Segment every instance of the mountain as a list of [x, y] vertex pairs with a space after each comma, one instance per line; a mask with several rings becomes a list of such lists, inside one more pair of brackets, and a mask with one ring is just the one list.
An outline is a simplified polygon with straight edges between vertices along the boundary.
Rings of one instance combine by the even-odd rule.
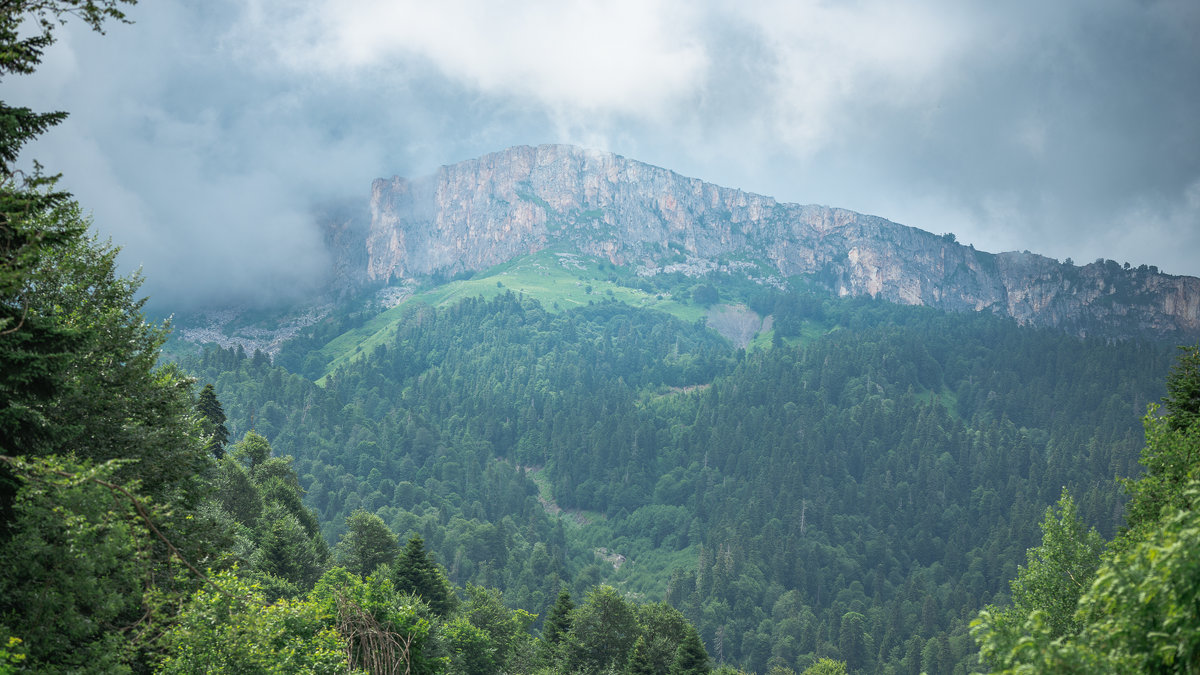
[[[179, 340], [220, 345], [177, 350], [179, 366], [215, 388], [232, 438], [254, 430], [291, 464], [328, 545], [338, 542], [364, 510], [399, 535], [419, 534], [452, 583], [500, 589], [505, 603], [547, 617], [563, 588], [579, 599], [600, 583], [690, 620], [716, 661], [750, 672], [802, 672], [822, 657], [845, 660], [848, 673], [963, 673], [981, 668], [967, 625], [982, 607], [1010, 605], [1009, 582], [1038, 538], [1037, 521], [1067, 488], [1082, 520], [1109, 538], [1123, 526], [1125, 496], [1115, 476], [1138, 476], [1143, 414], [1161, 395], [1174, 348], [1165, 338], [1195, 333], [1196, 280], [1103, 262], [1076, 268], [1034, 254], [986, 254], [931, 233], [843, 210], [783, 204], [611, 155], [560, 146], [514, 149], [441, 169], [431, 178], [375, 181], [371, 202], [329, 211], [326, 241], [337, 258], [336, 275], [351, 292], [317, 307], [216, 313], [192, 327], [181, 317]], [[1128, 340], [1080, 339], [1080, 333], [1135, 336]]]
[[1155, 267], [1123, 268], [1111, 259], [1078, 266], [1028, 252], [989, 253], [956, 243], [952, 235], [937, 235], [880, 218], [831, 207], [780, 203], [772, 198], [712, 184], [613, 154], [564, 145], [518, 146], [442, 168], [432, 177], [377, 179], [372, 185], [368, 224], [338, 220], [330, 235], [339, 278], [380, 285], [428, 275], [454, 276], [479, 271], [547, 247], [571, 249], [634, 268], [641, 277], [680, 271], [693, 277], [721, 271], [782, 288], [796, 276], [842, 296], [870, 296], [902, 304], [927, 306], [953, 311], [987, 311], [1014, 318], [1023, 325], [1060, 328], [1079, 335], [1200, 337], [1200, 279], [1159, 273]]

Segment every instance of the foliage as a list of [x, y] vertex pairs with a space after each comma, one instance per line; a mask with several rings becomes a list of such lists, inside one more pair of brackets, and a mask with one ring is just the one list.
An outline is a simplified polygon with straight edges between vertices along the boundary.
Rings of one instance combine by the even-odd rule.
[[209, 439], [206, 444], [206, 449], [217, 459], [221, 459], [224, 454], [224, 447], [228, 443], [229, 433], [225, 424], [226, 416], [213, 388], [212, 384], [206, 384], [198, 396], [196, 408], [201, 418], [201, 425], [205, 437]]
[[5, 645], [0, 647], [0, 675], [10, 675], [19, 671], [27, 656], [21, 646], [22, 640], [14, 636], [8, 637]]
[[[1196, 580], [1200, 574], [1200, 516], [1195, 508], [1200, 497], [1200, 484], [1195, 483], [1188, 489], [1189, 507], [1164, 518], [1160, 528], [1149, 531], [1146, 538], [1112, 554], [1101, 567], [1092, 586], [1080, 600], [1078, 617], [1087, 622], [1080, 635], [1055, 637], [1043, 613], [1036, 612], [1024, 618], [1023, 637], [1011, 643], [997, 640], [988, 632], [979, 633], [980, 647], [995, 673], [1193, 673], [1200, 670], [1200, 592]], [[986, 611], [979, 618], [984, 626], [989, 619]]]
[[[17, 333], [16, 341], [26, 344], [25, 355], [36, 359], [26, 365], [36, 365], [38, 356], [52, 356], [56, 351], [53, 347], [39, 354], [38, 341], [55, 341], [57, 330], [30, 319], [14, 296], [25, 286], [29, 272], [40, 265], [44, 254], [80, 237], [84, 229], [78, 221], [45, 220], [42, 216], [67, 202], [68, 194], [53, 189], [58, 176], [45, 176], [35, 161], [32, 173], [22, 173], [16, 165], [22, 147], [66, 118], [65, 112], [36, 113], [26, 107], [14, 107], [0, 101], [0, 332], [7, 335]], [[18, 0], [5, 3], [0, 11], [0, 76], [32, 74], [40, 63], [45, 49], [56, 41], [56, 28], [72, 16], [99, 33], [107, 20], [125, 20], [119, 4], [132, 4], [133, 0]]]
[[398, 590], [418, 596], [427, 603], [437, 616], [448, 616], [457, 605], [457, 598], [443, 571], [426, 550], [421, 536], [414, 534], [409, 540], [397, 558], [392, 577]]
[[402, 663], [413, 675], [423, 675], [442, 672], [447, 660], [434, 654], [432, 625], [426, 617], [429, 607], [414, 596], [400, 592], [390, 579], [372, 576], [362, 579], [342, 568], [335, 567], [324, 574], [309, 595], [327, 616], [336, 617], [339, 632], [348, 643], [349, 665], [375, 673]]
[[[393, 532], [418, 533], [454, 583], [500, 588], [509, 604], [547, 616], [561, 588], [576, 596], [601, 583], [667, 603], [686, 616], [718, 659], [760, 673], [777, 664], [801, 671], [822, 654], [838, 655], [843, 642], [861, 649], [862, 668], [911, 672], [953, 667], [975, 658], [964, 618], [986, 603], [1006, 603], [1009, 579], [1037, 537], [1038, 518], [1067, 485], [1075, 497], [1079, 519], [1110, 535], [1120, 522], [1122, 498], [1111, 477], [1135, 470], [1139, 428], [1132, 412], [1160, 395], [1171, 348], [1143, 343], [1106, 343], [1023, 329], [1003, 320], [802, 294], [791, 304], [803, 340], [740, 356], [703, 328], [610, 302], [551, 312], [526, 299], [501, 294], [489, 301], [470, 299], [440, 308], [409, 305], [384, 340], [317, 386], [282, 367], [213, 349], [185, 364], [216, 386], [236, 431], [254, 424], [276, 449], [294, 455], [306, 502], [320, 516], [327, 538], [342, 536], [346, 517], [360, 508], [379, 516]], [[601, 547], [630, 561], [617, 569], [595, 557]], [[844, 616], [862, 615], [861, 631], [843, 630]], [[786, 306], [785, 295], [762, 305]]]
[[513, 670], [515, 666], [527, 667], [533, 663], [534, 640], [528, 629], [537, 617], [522, 609], [510, 609], [504, 605], [501, 591], [468, 584], [465, 589], [466, 600], [460, 607], [460, 616], [464, 617], [474, 626], [484, 632], [500, 664], [506, 666], [503, 670]]
[[639, 635], [638, 625], [634, 608], [612, 586], [599, 586], [588, 593], [584, 603], [572, 612], [572, 629], [567, 638], [566, 649], [566, 665], [572, 673], [600, 673], [610, 669], [623, 668]]
[[[979, 642], [984, 660], [997, 668], [1003, 668], [1008, 656], [1027, 635], [1024, 631], [1034, 626], [1040, 635], [1051, 639], [1070, 638], [1078, 634], [1084, 624], [1077, 616], [1077, 607], [1081, 596], [1090, 588], [1104, 548], [1104, 539], [1092, 528], [1088, 528], [1078, 519], [1076, 505], [1065, 488], [1056, 506], [1048, 509], [1041, 525], [1043, 538], [1041, 546], [1029, 549], [1025, 566], [1018, 568], [1017, 576], [1011, 583], [1013, 605], [1003, 610], [989, 606], [973, 624], [972, 631]], [[1035, 613], [1039, 619], [1033, 624], [1028, 621]]]
[[1167, 395], [1162, 399], [1172, 430], [1179, 430], [1194, 426], [1200, 419], [1200, 345], [1180, 346], [1180, 353], [1167, 379]]
[[335, 557], [339, 565], [354, 573], [364, 577], [370, 574], [380, 565], [390, 565], [398, 553], [399, 549], [397, 537], [378, 516], [360, 509], [354, 512], [347, 520], [347, 530], [339, 543], [335, 552]]
[[467, 617], [459, 615], [452, 618], [441, 626], [442, 639], [450, 653], [450, 659], [452, 672], [467, 675], [489, 675], [501, 671], [502, 656], [486, 631], [472, 624]]
[[146, 583], [153, 564], [151, 557], [151, 533], [132, 502], [106, 485], [117, 471], [116, 463], [78, 464], [52, 457], [22, 460], [6, 458], [4, 463], [22, 480], [14, 502], [13, 518], [5, 541], [0, 546], [0, 608], [0, 637], [17, 636], [30, 666], [40, 669], [70, 669], [88, 666], [115, 672], [127, 671], [137, 646], [151, 629], [155, 589]]
[[[1200, 450], [1200, 424], [1177, 394], [1191, 386], [1183, 381], [1196, 378], [1195, 351], [1189, 349], [1169, 376], [1168, 415], [1159, 418], [1153, 405], [1144, 420], [1147, 440], [1142, 459], [1148, 470], [1142, 479], [1125, 483], [1132, 493], [1129, 528], [1110, 544], [1092, 583], [1086, 587], [1066, 628], [1061, 625], [1063, 607], [1015, 607], [1008, 616], [998, 617], [992, 609], [982, 612], [972, 627], [983, 657], [997, 673], [1035, 672], [1190, 673], [1200, 671], [1200, 573], [1200, 482], [1196, 478]], [[1053, 595], [1062, 581], [1040, 591]]]
[[320, 533], [316, 517], [302, 502], [303, 491], [300, 487], [289, 456], [272, 457], [269, 443], [260, 435], [248, 432], [243, 440], [235, 445], [230, 456], [219, 460], [213, 479], [215, 489], [214, 502], [226, 517], [236, 523], [240, 536], [236, 554], [246, 566], [244, 574], [261, 584], [263, 592], [271, 599], [294, 596], [312, 587], [327, 565], [329, 554], [328, 547]]
[[267, 439], [251, 430], [246, 433], [242, 441], [237, 444], [232, 454], [235, 459], [240, 462], [251, 472], [268, 460], [271, 454], [271, 448]]
[[542, 638], [548, 643], [557, 645], [569, 633], [572, 627], [571, 611], [575, 608], [570, 597], [570, 591], [564, 588], [560, 591], [543, 627]]
[[647, 652], [646, 640], [644, 636], [638, 636], [630, 655], [626, 671], [627, 675], [656, 675], [659, 671], [651, 659]]
[[670, 675], [705, 675], [712, 671], [709, 662], [709, 657], [696, 631], [688, 631], [683, 640], [679, 645], [669, 671]]
[[1163, 517], [1159, 528], [1128, 550], [1116, 552], [1102, 567], [1093, 586], [1081, 601], [1080, 615], [1088, 617], [1090, 624], [1083, 643], [1111, 663], [1131, 672], [1170, 672], [1193, 673], [1200, 670], [1200, 561], [1200, 482], [1194, 480], [1184, 490], [1185, 503], [1180, 509]]
[[[637, 608], [637, 615], [639, 630], [644, 641], [644, 649], [646, 660], [650, 662], [657, 673], [664, 673], [668, 671], [677, 657], [678, 648], [696, 635], [696, 628], [676, 609], [664, 603], [646, 603]], [[694, 655], [694, 644], [688, 652]]]
[[1117, 547], [1138, 539], [1143, 529], [1156, 526], [1161, 517], [1175, 512], [1184, 505], [1183, 491], [1189, 481], [1197, 476], [1196, 469], [1200, 462], [1200, 346], [1181, 348], [1179, 356], [1167, 379], [1167, 396], [1163, 399], [1165, 415], [1160, 415], [1158, 407], [1152, 405], [1143, 420], [1146, 442], [1140, 461], [1146, 473], [1136, 480], [1127, 480], [1123, 483], [1130, 495], [1126, 520], [1127, 530], [1116, 542]]
[[823, 657], [803, 671], [800, 675], [845, 675], [847, 671], [847, 664], [827, 657]]
[[333, 618], [321, 604], [313, 600], [282, 600], [268, 604], [262, 594], [230, 572], [222, 572], [210, 577], [212, 585], [199, 589], [180, 613], [176, 623], [163, 639], [168, 651], [158, 672], [165, 673], [193, 673], [218, 672], [299, 674], [304, 673], [348, 673], [345, 643], [335, 628]]

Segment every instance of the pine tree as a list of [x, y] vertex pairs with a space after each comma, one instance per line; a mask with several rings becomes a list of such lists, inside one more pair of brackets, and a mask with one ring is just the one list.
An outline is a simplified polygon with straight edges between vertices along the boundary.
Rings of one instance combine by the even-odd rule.
[[229, 431], [225, 425], [226, 416], [211, 384], [206, 384], [197, 397], [197, 410], [201, 417], [201, 425], [205, 436], [209, 438], [206, 448], [216, 459], [222, 459], [224, 455], [224, 448], [229, 438]]
[[689, 675], [706, 674], [711, 672], [711, 667], [709, 663], [709, 657], [699, 636], [695, 631], [689, 631], [677, 650], [675, 658], [670, 668], [670, 675]]
[[542, 638], [546, 643], [554, 645], [560, 644], [563, 638], [570, 632], [572, 625], [571, 613], [574, 608], [569, 591], [565, 588], [559, 591], [557, 599], [545, 621], [542, 633]]
[[398, 590], [418, 595], [427, 603], [435, 614], [445, 617], [451, 613], [457, 604], [457, 600], [444, 573], [425, 549], [421, 535], [414, 534], [408, 541], [404, 549], [396, 560], [393, 576], [393, 580]]
[[1170, 372], [1167, 382], [1167, 395], [1163, 400], [1164, 406], [1170, 421], [1169, 427], [1174, 430], [1186, 429], [1200, 419], [1200, 345], [1180, 347], [1181, 354]]

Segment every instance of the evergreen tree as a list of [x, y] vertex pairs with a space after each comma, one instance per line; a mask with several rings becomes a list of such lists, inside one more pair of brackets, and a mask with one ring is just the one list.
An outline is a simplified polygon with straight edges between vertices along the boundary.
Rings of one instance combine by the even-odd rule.
[[1076, 617], [1077, 604], [1080, 598], [1089, 587], [1099, 565], [1104, 544], [1103, 540], [1095, 530], [1086, 526], [1078, 519], [1076, 506], [1068, 491], [1064, 489], [1056, 507], [1047, 508], [1042, 524], [1043, 538], [1041, 546], [1028, 549], [1026, 565], [1018, 568], [1017, 576], [1011, 583], [1013, 605], [1003, 610], [990, 607], [982, 613], [976, 633], [981, 637], [986, 635], [989, 646], [988, 654], [1006, 654], [1026, 637], [1026, 622], [1036, 612], [1042, 623], [1054, 638], [1074, 636], [1083, 627]]
[[1180, 354], [1168, 377], [1167, 384], [1167, 394], [1163, 401], [1165, 411], [1170, 420], [1170, 429], [1181, 430], [1191, 426], [1200, 420], [1200, 345], [1180, 346]]
[[457, 599], [444, 573], [424, 547], [423, 537], [415, 533], [408, 541], [404, 549], [397, 558], [393, 571], [393, 580], [398, 590], [416, 595], [426, 602], [437, 616], [449, 616], [457, 604]]
[[218, 461], [214, 483], [215, 491], [214, 497], [226, 513], [239, 523], [251, 529], [256, 525], [263, 508], [263, 500], [258, 488], [253, 482], [244, 466], [228, 457]]
[[[56, 429], [46, 418], [46, 412], [60, 396], [67, 371], [75, 362], [72, 355], [77, 346], [78, 327], [66, 325], [55, 317], [40, 315], [29, 296], [31, 276], [46, 265], [47, 258], [81, 240], [88, 226], [82, 218], [57, 216], [61, 209], [69, 205], [70, 195], [54, 189], [58, 176], [45, 176], [35, 160], [33, 172], [21, 172], [16, 165], [22, 147], [66, 118], [66, 112], [39, 113], [0, 101], [0, 452], [19, 455], [37, 451]], [[129, 0], [44, 1], [19, 0], [5, 3], [0, 10], [0, 78], [34, 73], [46, 48], [56, 41], [55, 30], [70, 17], [81, 21], [99, 33], [107, 20], [124, 20], [118, 4]], [[0, 486], [0, 516], [7, 500]], [[0, 468], [0, 483], [6, 474]]]
[[311, 588], [323, 571], [325, 550], [316, 543], [296, 517], [277, 503], [271, 503], [264, 510], [256, 532], [259, 547], [253, 558], [253, 569], [284, 580], [300, 590]]
[[1200, 479], [1200, 419], [1192, 414], [1189, 393], [1200, 374], [1195, 350], [1188, 350], [1170, 376], [1167, 416], [1159, 417], [1153, 405], [1144, 419], [1146, 443], [1142, 459], [1148, 473], [1137, 481], [1130, 481], [1130, 527], [1111, 543], [1098, 570], [1087, 576], [1067, 565], [1050, 565], [1042, 572], [1049, 582], [1029, 589], [1028, 595], [1042, 604], [1055, 601], [1063, 584], [1082, 583], [1083, 588], [1064, 632], [1061, 607], [1034, 605], [1032, 612], [997, 616], [989, 607], [972, 624], [972, 633], [979, 644], [981, 657], [998, 673], [1037, 672], [1191, 673], [1200, 671], [1200, 555]]
[[865, 666], [868, 658], [865, 640], [864, 628], [866, 620], [864, 616], [857, 612], [847, 612], [842, 618], [839, 630], [839, 649], [846, 662], [846, 667], [851, 670], [856, 670]]
[[693, 630], [688, 632], [683, 641], [679, 646], [669, 671], [670, 675], [704, 675], [711, 671], [709, 657], [697, 632]]
[[545, 621], [542, 632], [542, 639], [549, 644], [558, 645], [571, 630], [572, 624], [571, 613], [574, 608], [568, 589], [564, 588], [559, 591], [558, 596]]
[[1167, 395], [1163, 400], [1166, 415], [1159, 415], [1160, 408], [1152, 405], [1143, 420], [1146, 442], [1139, 461], [1145, 468], [1145, 472], [1138, 480], [1125, 480], [1125, 487], [1131, 498], [1127, 504], [1126, 531], [1115, 543], [1118, 548], [1137, 541], [1145, 528], [1155, 528], [1164, 514], [1173, 513], [1185, 505], [1184, 490], [1200, 466], [1200, 346], [1181, 348], [1181, 353], [1167, 380]]
[[229, 431], [225, 425], [226, 416], [220, 402], [217, 398], [212, 384], [206, 384], [198, 396], [196, 408], [201, 417], [201, 425], [205, 436], [209, 439], [205, 448], [217, 459], [224, 458], [224, 448], [228, 441]]

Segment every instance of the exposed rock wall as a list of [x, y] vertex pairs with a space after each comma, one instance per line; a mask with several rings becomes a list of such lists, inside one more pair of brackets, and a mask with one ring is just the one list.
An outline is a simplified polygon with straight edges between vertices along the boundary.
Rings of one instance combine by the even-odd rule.
[[1030, 253], [988, 254], [921, 230], [845, 210], [820, 206], [780, 204], [771, 198], [711, 184], [615, 155], [559, 145], [517, 147], [445, 167], [429, 178], [377, 180], [372, 186], [370, 225], [365, 236], [366, 278], [377, 282], [435, 273], [453, 274], [482, 269], [548, 246], [564, 246], [636, 267], [648, 275], [684, 261], [750, 260], [767, 262], [783, 277], [804, 274], [842, 295], [869, 295], [907, 304], [927, 305], [957, 311], [996, 311], [1029, 325], [1058, 326], [1082, 334], [1101, 321], [1118, 335], [1148, 332], [1200, 335], [1200, 280], [1096, 263], [1079, 268]]

